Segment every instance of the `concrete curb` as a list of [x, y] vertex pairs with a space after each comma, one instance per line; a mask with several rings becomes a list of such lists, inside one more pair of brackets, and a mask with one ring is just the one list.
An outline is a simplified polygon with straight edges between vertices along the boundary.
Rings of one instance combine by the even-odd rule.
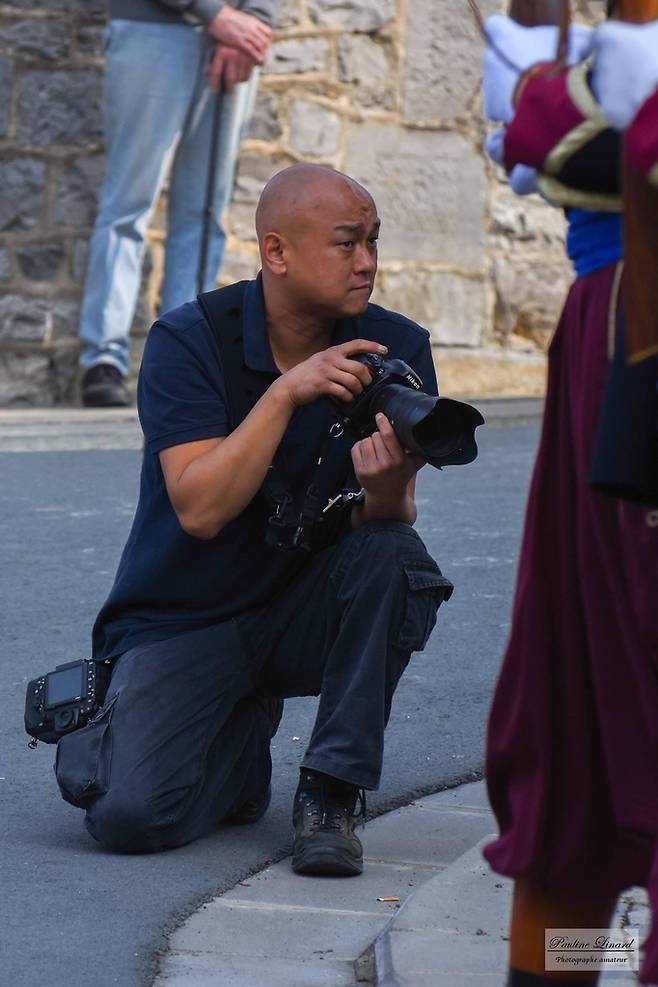
[[[53, 407], [40, 409], [0, 409], [0, 452], [30, 452], [141, 449], [144, 443], [136, 408], [93, 409]], [[521, 399], [499, 400], [488, 399], [474, 402], [481, 411], [487, 424], [494, 427], [537, 423], [541, 416], [544, 403], [538, 399]]]
[[482, 847], [491, 837], [486, 837], [441, 873], [429, 881], [409, 898], [373, 946], [374, 983], [382, 987], [417, 987], [421, 984], [436, 987], [501, 987], [508, 961], [508, 941], [507, 930], [512, 884], [491, 873], [482, 857]]
[[[508, 925], [511, 901], [512, 882], [491, 872], [482, 856], [482, 847], [491, 837], [486, 837], [410, 896], [368, 951], [372, 983], [380, 987], [502, 987], [508, 965]], [[612, 929], [631, 927], [640, 929], [640, 942], [648, 934], [650, 914], [646, 893], [641, 889], [632, 889], [621, 897], [611, 924]], [[601, 987], [636, 987], [637, 979], [632, 971], [620, 972], [603, 972], [600, 976]]]
[[264, 870], [198, 909], [170, 938], [168, 953], [163, 957], [154, 987], [272, 987], [355, 987], [359, 984], [377, 982], [373, 943], [381, 937], [400, 907], [417, 888], [431, 882], [494, 828], [481, 781], [441, 792], [369, 822], [364, 831], [365, 866], [363, 876], [356, 879], [300, 878], [291, 872], [289, 858]]

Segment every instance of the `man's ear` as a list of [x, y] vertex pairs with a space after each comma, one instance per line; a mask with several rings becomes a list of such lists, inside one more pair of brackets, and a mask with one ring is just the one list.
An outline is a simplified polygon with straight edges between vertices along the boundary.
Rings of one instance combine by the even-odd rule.
[[268, 232], [263, 239], [261, 250], [263, 265], [273, 274], [279, 276], [283, 275], [287, 272], [286, 249], [286, 243], [284, 238], [279, 234], [275, 232]]

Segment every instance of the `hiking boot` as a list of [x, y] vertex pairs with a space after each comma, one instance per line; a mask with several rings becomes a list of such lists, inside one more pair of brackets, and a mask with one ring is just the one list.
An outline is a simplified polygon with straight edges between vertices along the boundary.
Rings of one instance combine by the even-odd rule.
[[284, 700], [280, 698], [259, 698], [258, 701], [270, 719], [271, 727], [270, 739], [274, 737], [280, 724], [284, 709]]
[[[272, 792], [270, 783], [259, 797], [247, 800], [239, 805], [228, 817], [226, 821], [233, 825], [248, 825], [258, 822], [265, 814], [270, 804]], [[275, 735], [282, 717], [284, 706], [284, 699], [259, 697], [257, 701], [269, 718], [270, 724], [270, 739]]]
[[[295, 872], [301, 874], [333, 876], [353, 876], [363, 873], [363, 852], [361, 843], [354, 831], [356, 820], [360, 816], [365, 817], [365, 792], [353, 785], [307, 769], [302, 769], [293, 807], [293, 824], [295, 828], [292, 867]], [[360, 813], [355, 817], [355, 808], [358, 799], [360, 803]]]
[[81, 382], [81, 396], [83, 407], [124, 407], [130, 405], [130, 400], [124, 377], [116, 366], [109, 363], [98, 363], [86, 371]]
[[250, 825], [259, 821], [265, 814], [271, 802], [271, 785], [268, 785], [260, 799], [255, 799], [246, 801], [231, 813], [226, 821], [233, 825]]

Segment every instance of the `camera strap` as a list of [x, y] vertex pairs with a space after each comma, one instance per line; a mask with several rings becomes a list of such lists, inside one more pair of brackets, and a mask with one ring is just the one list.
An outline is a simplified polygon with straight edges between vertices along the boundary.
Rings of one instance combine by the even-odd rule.
[[[351, 464], [350, 452], [353, 441], [344, 431], [337, 421], [327, 432], [313, 477], [307, 489], [301, 511], [295, 509], [294, 500], [286, 475], [280, 447], [277, 451], [260, 491], [274, 511], [268, 529], [268, 543], [283, 550], [307, 546], [313, 526], [334, 509], [350, 507], [362, 495]], [[227, 287], [198, 295], [198, 301], [216, 339], [221, 359], [228, 410], [230, 431], [234, 431], [247, 416], [272, 383], [272, 373], [254, 370], [245, 365], [242, 323], [243, 299], [248, 282], [241, 282]], [[334, 478], [342, 472], [346, 479], [342, 489], [337, 493]]]

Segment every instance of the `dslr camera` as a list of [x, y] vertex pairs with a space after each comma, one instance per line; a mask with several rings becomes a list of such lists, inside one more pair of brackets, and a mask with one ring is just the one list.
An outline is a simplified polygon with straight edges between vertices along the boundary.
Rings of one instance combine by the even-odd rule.
[[422, 457], [434, 467], [467, 464], [475, 460], [478, 453], [474, 430], [485, 422], [480, 412], [469, 404], [451, 399], [431, 397], [422, 391], [422, 380], [403, 360], [383, 358], [374, 352], [350, 357], [368, 368], [371, 374], [371, 382], [358, 397], [347, 403], [332, 398], [332, 404], [344, 428], [360, 438], [373, 434], [377, 428], [374, 416], [381, 411], [388, 418], [403, 448]]
[[25, 710], [25, 730], [32, 739], [30, 746], [34, 748], [39, 740], [45, 743], [56, 743], [63, 736], [85, 725], [93, 716], [103, 703], [111, 677], [111, 666], [109, 662], [96, 662], [89, 658], [60, 665], [54, 670], [28, 683]]

